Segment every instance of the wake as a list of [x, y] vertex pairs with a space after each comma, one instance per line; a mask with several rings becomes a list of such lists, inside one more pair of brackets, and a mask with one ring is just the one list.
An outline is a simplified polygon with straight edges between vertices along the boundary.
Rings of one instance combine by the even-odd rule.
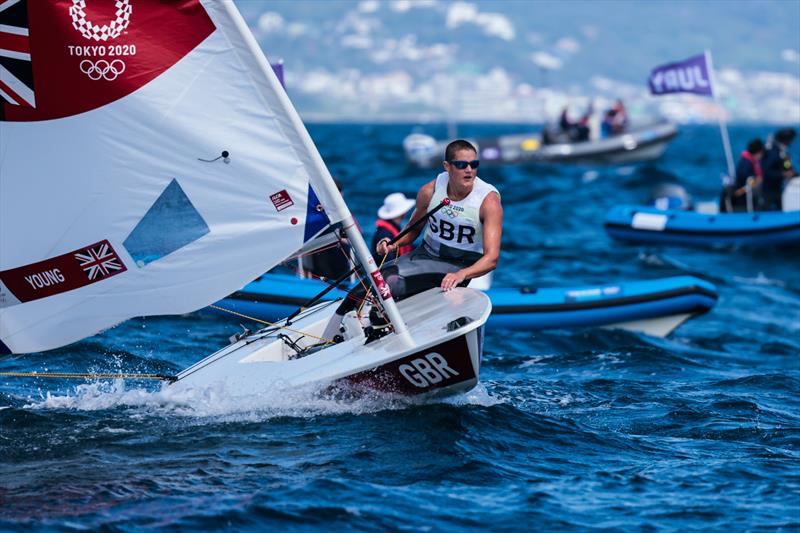
[[320, 416], [358, 415], [401, 410], [425, 404], [437, 404], [488, 407], [503, 401], [492, 395], [481, 382], [471, 391], [446, 398], [412, 398], [376, 393], [361, 394], [357, 397], [344, 397], [329, 394], [326, 387], [318, 385], [292, 388], [268, 387], [262, 392], [245, 398], [229, 394], [224, 385], [202, 389], [184, 388], [178, 389], [165, 384], [159, 390], [145, 389], [120, 379], [82, 384], [64, 394], [49, 392], [40, 400], [27, 402], [22, 408], [36, 410], [61, 410], [94, 411], [128, 409], [138, 416], [151, 416], [191, 418], [199, 421], [234, 421], [255, 422], [284, 417], [309, 418]]

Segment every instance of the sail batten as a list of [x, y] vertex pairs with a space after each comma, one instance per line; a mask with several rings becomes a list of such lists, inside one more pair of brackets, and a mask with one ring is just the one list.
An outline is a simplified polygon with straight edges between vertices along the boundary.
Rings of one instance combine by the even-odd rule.
[[[352, 219], [318, 152], [271, 69], [231, 2], [185, 0], [177, 10], [171, 3], [154, 0], [123, 1], [125, 31], [114, 32], [101, 44], [75, 27], [71, 0], [24, 1], [30, 26], [32, 80], [37, 106], [24, 109], [0, 97], [0, 343], [13, 353], [49, 350], [74, 342], [134, 316], [191, 312], [227, 295], [286, 258], [332, 224]], [[104, 47], [104, 56], [75, 56], [78, 45], [97, 51]], [[36, 28], [47, 28], [48, 35], [37, 34]], [[92, 18], [90, 5], [81, 16]]]

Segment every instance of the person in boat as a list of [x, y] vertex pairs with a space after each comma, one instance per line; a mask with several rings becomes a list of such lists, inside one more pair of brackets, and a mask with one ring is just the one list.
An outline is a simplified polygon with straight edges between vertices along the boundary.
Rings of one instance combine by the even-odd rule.
[[765, 152], [765, 145], [761, 139], [756, 138], [748, 142], [747, 149], [742, 152], [736, 167], [735, 181], [731, 187], [726, 187], [723, 193], [723, 201], [719, 209], [724, 212], [735, 212], [753, 210], [760, 207], [761, 191], [763, 179], [763, 172], [760, 164]]
[[591, 101], [586, 111], [579, 121], [573, 123], [568, 115], [568, 107], [564, 105], [559, 121], [559, 127], [562, 134], [566, 135], [570, 142], [576, 142], [589, 141], [590, 133], [589, 121], [593, 112], [593, 105]]
[[604, 139], [610, 137], [614, 135], [614, 126], [616, 111], [613, 109], [608, 109], [605, 114], [601, 123], [601, 135]]
[[[503, 215], [499, 192], [496, 188], [477, 176], [478, 161], [476, 148], [466, 140], [457, 140], [450, 143], [445, 150], [444, 171], [418, 191], [409, 227], [448, 197], [451, 203], [427, 219], [422, 245], [382, 269], [383, 277], [390, 287], [393, 297], [399, 300], [439, 286], [447, 292], [458, 286], [466, 286], [471, 280], [494, 270], [499, 260]], [[323, 333], [325, 339], [335, 339], [345, 314], [354, 309], [364, 297], [364, 287], [359, 283], [342, 302]], [[389, 254], [413, 243], [422, 231], [422, 227], [414, 228], [392, 245], [389, 238], [382, 238], [374, 250], [379, 254]]]
[[624, 133], [626, 131], [628, 124], [628, 117], [624, 104], [621, 99], [618, 99], [611, 108], [605, 112], [601, 125], [601, 131], [602, 137], [606, 138]]
[[[382, 265], [388, 259], [386, 255], [377, 253], [377, 246], [380, 241], [386, 238], [391, 239], [395, 237], [400, 233], [402, 222], [404, 217], [411, 208], [415, 206], [415, 200], [408, 198], [401, 192], [395, 192], [385, 197], [383, 205], [379, 208], [377, 213], [376, 230], [372, 240], [373, 257], [378, 265]], [[410, 244], [401, 248], [397, 249], [397, 257], [404, 255], [414, 249]]]
[[350, 250], [350, 246], [344, 239], [340, 239], [339, 244], [326, 249], [303, 256], [302, 261], [302, 268], [305, 273], [317, 277], [336, 279], [343, 275], [351, 270]]
[[795, 128], [784, 128], [777, 131], [767, 144], [765, 154], [761, 164], [763, 171], [762, 202], [762, 209], [782, 211], [782, 191], [785, 181], [799, 175], [793, 164], [788, 150], [796, 135]]
[[623, 134], [627, 129], [629, 120], [627, 111], [622, 100], [621, 99], [617, 99], [612, 109], [614, 113], [612, 125], [612, 131], [614, 135]]
[[559, 122], [559, 127], [562, 133], [569, 135], [575, 125], [570, 119], [568, 113], [568, 107], [564, 106], [560, 115]]

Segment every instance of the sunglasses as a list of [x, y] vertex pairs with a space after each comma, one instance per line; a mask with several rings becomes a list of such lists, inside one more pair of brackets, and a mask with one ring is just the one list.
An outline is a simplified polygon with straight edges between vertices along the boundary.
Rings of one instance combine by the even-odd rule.
[[473, 169], [478, 169], [480, 162], [479, 160], [466, 161], [462, 160], [448, 160], [447, 162], [451, 165], [455, 167], [456, 169], [463, 170], [467, 168], [467, 165]]

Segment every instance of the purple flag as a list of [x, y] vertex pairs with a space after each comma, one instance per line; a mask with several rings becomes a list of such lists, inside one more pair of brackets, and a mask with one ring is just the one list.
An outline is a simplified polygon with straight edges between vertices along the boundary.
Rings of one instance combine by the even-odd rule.
[[713, 96], [713, 92], [710, 75], [711, 66], [705, 54], [701, 54], [683, 61], [656, 67], [650, 74], [649, 83], [651, 94], [658, 95], [682, 92], [686, 92], [703, 95]]
[[274, 64], [270, 64], [279, 81], [285, 89], [283, 62]]

